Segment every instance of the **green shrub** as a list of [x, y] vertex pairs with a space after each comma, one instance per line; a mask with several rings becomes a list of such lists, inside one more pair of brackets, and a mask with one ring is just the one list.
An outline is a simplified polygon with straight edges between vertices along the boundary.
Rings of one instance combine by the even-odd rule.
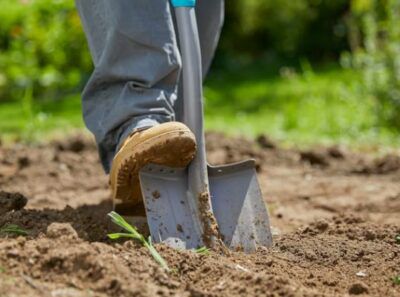
[[35, 98], [56, 97], [60, 92], [65, 93], [82, 85], [82, 80], [90, 71], [91, 63], [79, 18], [75, 9], [73, 0], [22, 0], [16, 1], [0, 0], [0, 50], [0, 101], [24, 98], [28, 92]]
[[226, 22], [222, 37], [221, 49], [222, 53], [229, 53], [233, 55], [241, 55], [245, 54], [258, 57], [266, 53], [281, 56], [285, 58], [305, 56], [313, 60], [324, 58], [335, 58], [344, 50], [348, 48], [346, 33], [345, 16], [349, 9], [350, 0], [278, 0], [249, 0], [247, 1], [226, 1]]
[[366, 96], [371, 96], [375, 98], [378, 124], [400, 129], [400, 1], [396, 0], [353, 0], [353, 16], [356, 21], [360, 23], [360, 30], [363, 41], [361, 47], [355, 49], [351, 61], [353, 66], [361, 71], [363, 75], [363, 85]]

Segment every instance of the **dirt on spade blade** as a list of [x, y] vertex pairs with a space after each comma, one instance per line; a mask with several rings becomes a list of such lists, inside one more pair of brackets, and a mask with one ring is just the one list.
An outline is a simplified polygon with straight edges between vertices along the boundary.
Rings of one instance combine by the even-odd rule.
[[253, 142], [243, 138], [227, 138], [220, 134], [213, 133], [207, 136], [210, 162], [216, 164], [228, 163], [248, 158], [256, 158], [260, 182], [270, 213], [274, 236], [274, 245], [271, 249], [261, 248], [254, 254], [247, 255], [240, 252], [211, 252], [207, 255], [200, 255], [190, 251], [177, 251], [162, 245], [155, 245], [173, 271], [167, 273], [155, 263], [146, 249], [131, 241], [110, 241], [106, 235], [110, 226], [106, 215], [111, 209], [108, 181], [100, 166], [94, 143], [82, 136], [34, 147], [17, 144], [11, 147], [0, 147], [0, 228], [15, 224], [27, 231], [27, 236], [8, 235], [0, 230], [0, 296], [64, 297], [87, 296], [351, 296], [400, 296], [400, 285], [396, 279], [400, 274], [400, 244], [396, 238], [400, 231], [400, 157], [394, 154], [378, 157], [349, 151], [339, 147], [317, 148], [306, 151], [282, 149], [263, 135]]

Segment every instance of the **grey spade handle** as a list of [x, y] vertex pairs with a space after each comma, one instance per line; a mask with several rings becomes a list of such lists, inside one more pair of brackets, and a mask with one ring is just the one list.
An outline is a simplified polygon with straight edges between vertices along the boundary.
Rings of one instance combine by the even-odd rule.
[[[200, 216], [199, 209], [199, 195], [203, 193], [207, 193], [209, 197], [209, 188], [204, 131], [203, 116], [202, 66], [200, 46], [197, 24], [194, 5], [195, 1], [190, 1], [194, 6], [180, 6], [174, 2], [178, 2], [182, 5], [188, 1], [173, 1], [177, 22], [183, 67], [182, 72], [184, 105], [183, 114], [183, 121], [191, 130], [195, 134], [198, 148], [196, 157], [191, 163], [188, 170], [189, 195], [195, 196], [189, 199], [195, 203], [195, 215]], [[211, 210], [211, 203], [209, 198], [208, 203]], [[203, 222], [203, 224], [211, 224], [211, 222]], [[198, 226], [202, 229], [205, 226]]]

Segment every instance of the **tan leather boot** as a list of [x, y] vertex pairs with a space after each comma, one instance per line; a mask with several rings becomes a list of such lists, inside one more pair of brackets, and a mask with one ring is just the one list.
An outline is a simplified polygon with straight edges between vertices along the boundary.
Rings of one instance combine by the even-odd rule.
[[122, 215], [133, 217], [145, 215], [138, 174], [139, 170], [146, 165], [150, 163], [177, 168], [182, 167], [186, 167], [194, 157], [196, 152], [196, 143], [194, 134], [184, 124], [177, 122], [168, 122], [153, 127], [143, 131], [137, 132], [128, 137], [120, 148], [113, 161], [110, 176], [110, 181], [115, 211]]

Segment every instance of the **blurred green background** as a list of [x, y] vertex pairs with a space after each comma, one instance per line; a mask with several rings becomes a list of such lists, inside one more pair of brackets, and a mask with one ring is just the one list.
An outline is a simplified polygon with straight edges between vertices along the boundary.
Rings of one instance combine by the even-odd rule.
[[[398, 144], [398, 133], [400, 129], [400, 0], [258, 0], [234, 1], [226, 0], [226, 21], [217, 55], [205, 85], [207, 128], [234, 134], [253, 136], [264, 133], [289, 144], [340, 143], [365, 146], [393, 146]], [[73, 0], [0, 0], [0, 106], [0, 137], [4, 140], [34, 141], [82, 128], [79, 94], [91, 73], [92, 65], [79, 18], [75, 9]]]

